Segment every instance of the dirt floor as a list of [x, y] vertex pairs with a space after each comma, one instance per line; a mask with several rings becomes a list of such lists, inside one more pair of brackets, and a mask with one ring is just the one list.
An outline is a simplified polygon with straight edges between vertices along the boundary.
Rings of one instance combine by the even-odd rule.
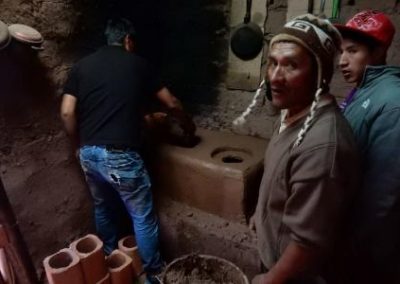
[[190, 254], [206, 254], [220, 257], [232, 262], [236, 265], [250, 278], [259, 272], [259, 260], [256, 242], [255, 232], [249, 230], [247, 225], [244, 223], [231, 222], [219, 217], [174, 201], [162, 195], [156, 194], [156, 201], [160, 223], [161, 249], [165, 259], [168, 263], [183, 255]]

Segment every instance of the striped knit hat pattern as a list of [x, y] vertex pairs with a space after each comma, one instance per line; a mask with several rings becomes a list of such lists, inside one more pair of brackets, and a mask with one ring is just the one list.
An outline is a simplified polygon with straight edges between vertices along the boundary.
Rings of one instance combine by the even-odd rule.
[[318, 88], [327, 89], [333, 75], [335, 55], [340, 48], [341, 40], [341, 36], [339, 32], [328, 20], [319, 18], [311, 14], [307, 14], [296, 17], [285, 25], [281, 31], [271, 39], [270, 47], [277, 42], [286, 41], [298, 43], [309, 51], [315, 58], [318, 65]]
[[342, 39], [340, 32], [326, 19], [322, 19], [310, 14], [307, 14], [296, 17], [285, 25], [280, 33], [273, 37], [270, 43], [270, 48], [274, 43], [285, 41], [297, 43], [307, 49], [316, 59], [318, 69], [317, 88], [315, 95], [308, 114], [302, 127], [299, 132], [296, 140], [293, 145], [293, 148], [298, 147], [302, 142], [307, 132], [310, 128], [315, 118], [316, 111], [321, 95], [329, 91], [329, 84], [332, 78], [334, 67], [335, 57], [340, 47]]

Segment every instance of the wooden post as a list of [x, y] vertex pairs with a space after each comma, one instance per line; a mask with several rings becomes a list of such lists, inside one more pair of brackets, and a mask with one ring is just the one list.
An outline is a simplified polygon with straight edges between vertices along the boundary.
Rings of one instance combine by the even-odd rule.
[[7, 257], [7, 259], [10, 263], [15, 273], [18, 284], [37, 284], [38, 282], [37, 275], [26, 246], [18, 227], [15, 216], [13, 212], [1, 180], [0, 181], [0, 223], [1, 227], [0, 234], [1, 245], [5, 250]]

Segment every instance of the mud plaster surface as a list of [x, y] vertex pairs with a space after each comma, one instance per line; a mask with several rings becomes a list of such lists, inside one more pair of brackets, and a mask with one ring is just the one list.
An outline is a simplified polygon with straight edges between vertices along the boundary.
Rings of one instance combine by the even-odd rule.
[[166, 261], [170, 262], [177, 258], [187, 254], [207, 254], [223, 258], [238, 266], [250, 279], [259, 272], [259, 258], [257, 248], [255, 232], [249, 230], [243, 219], [243, 223], [232, 222], [216, 216], [174, 201], [163, 195], [156, 193], [156, 205], [159, 216], [160, 224], [160, 236], [162, 253]]
[[[32, 25], [42, 33], [46, 40], [44, 44], [45, 50], [37, 56], [46, 70], [33, 69], [31, 73], [27, 73], [22, 66], [12, 61], [16, 58], [9, 58], [12, 69], [4, 70], [4, 61], [1, 66], [4, 79], [12, 82], [19, 92], [11, 92], [12, 102], [4, 103], [5, 90], [1, 88], [0, 105], [0, 175], [17, 218], [18, 224], [25, 240], [39, 275], [43, 272], [41, 263], [44, 257], [66, 246], [73, 240], [85, 234], [93, 228], [91, 202], [79, 167], [69, 148], [69, 142], [63, 131], [58, 117], [59, 101], [58, 94], [70, 64], [69, 57], [62, 51], [78, 18], [69, 1], [40, 1], [0, 0], [0, 19], [8, 24], [17, 23]], [[29, 85], [38, 81], [43, 84], [35, 88], [17, 88], [20, 86]], [[29, 78], [33, 73], [37, 76], [34, 81]]]

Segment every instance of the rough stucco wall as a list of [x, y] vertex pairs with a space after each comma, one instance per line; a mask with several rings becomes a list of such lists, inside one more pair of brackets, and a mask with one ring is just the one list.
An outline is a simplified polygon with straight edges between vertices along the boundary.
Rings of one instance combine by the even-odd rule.
[[[56, 94], [60, 94], [60, 88], [71, 65], [76, 59], [94, 50], [103, 44], [102, 31], [106, 18], [116, 12], [133, 20], [139, 32], [139, 53], [147, 57], [159, 67], [167, 84], [195, 115], [195, 121], [201, 127], [231, 131], [268, 138], [271, 134], [274, 121], [276, 117], [268, 102], [258, 102], [257, 107], [245, 126], [239, 129], [233, 129], [231, 122], [251, 103], [254, 92], [227, 90], [225, 85], [229, 35], [228, 23], [230, 0], [108, 1], [85, 0], [81, 1], [19, 0], [0, 0], [0, 19], [8, 23], [21, 23], [35, 26], [45, 37], [45, 50], [38, 56], [48, 69], [50, 97], [41, 99], [39, 104], [9, 111], [14, 116], [0, 115], [0, 173], [18, 218], [19, 224], [38, 268], [44, 256], [64, 246], [71, 240], [89, 230], [92, 226], [91, 203], [77, 163], [69, 152], [68, 144], [57, 115], [59, 104]], [[388, 61], [392, 64], [400, 64], [400, 8], [394, 6], [394, 1], [357, 0], [355, 6], [347, 5], [347, 1], [342, 1], [342, 17], [346, 18], [360, 10], [368, 8], [381, 9], [390, 15], [398, 30], [394, 43], [390, 50]], [[285, 0], [270, 1], [266, 25], [267, 39], [285, 22], [287, 4]], [[336, 72], [332, 86], [333, 93], [343, 96], [349, 87], [344, 84], [340, 74]], [[39, 100], [33, 94], [29, 94], [33, 103]]]
[[[2, 79], [10, 81], [17, 91], [11, 95], [14, 102], [4, 105], [5, 90], [1, 88], [0, 137], [0, 174], [17, 218], [18, 223], [36, 266], [41, 272], [41, 262], [45, 256], [65, 246], [72, 240], [88, 231], [92, 226], [91, 205], [87, 191], [83, 184], [83, 179], [75, 159], [70, 153], [68, 142], [63, 132], [58, 117], [59, 101], [55, 94], [67, 71], [66, 61], [68, 57], [64, 55], [65, 42], [69, 39], [78, 19], [71, 3], [66, 1], [42, 1], [0, 0], [0, 19], [8, 24], [17, 23], [28, 24], [38, 29], [46, 39], [43, 52], [39, 54], [40, 62], [28, 72], [23, 64], [16, 63], [9, 57], [7, 63], [1, 61]], [[39, 86], [30, 88], [33, 81], [44, 82]], [[25, 85], [29, 87], [18, 89], [17, 85]]]
[[[174, 4], [173, 9], [166, 9], [164, 40], [163, 75], [173, 92], [184, 101], [189, 110], [193, 113], [196, 124], [200, 127], [236, 132], [241, 134], [267, 137], [271, 135], [272, 126], [275, 119], [274, 113], [267, 102], [260, 100], [254, 112], [243, 127], [232, 129], [232, 121], [244, 111], [253, 98], [254, 93], [238, 90], [230, 90], [226, 88], [225, 82], [227, 74], [228, 53], [230, 30], [229, 25], [231, 1], [225, 0], [216, 1], [179, 1], [179, 5], [175, 5], [177, 1], [169, 1]], [[274, 4], [274, 9], [282, 9], [281, 5]]]

